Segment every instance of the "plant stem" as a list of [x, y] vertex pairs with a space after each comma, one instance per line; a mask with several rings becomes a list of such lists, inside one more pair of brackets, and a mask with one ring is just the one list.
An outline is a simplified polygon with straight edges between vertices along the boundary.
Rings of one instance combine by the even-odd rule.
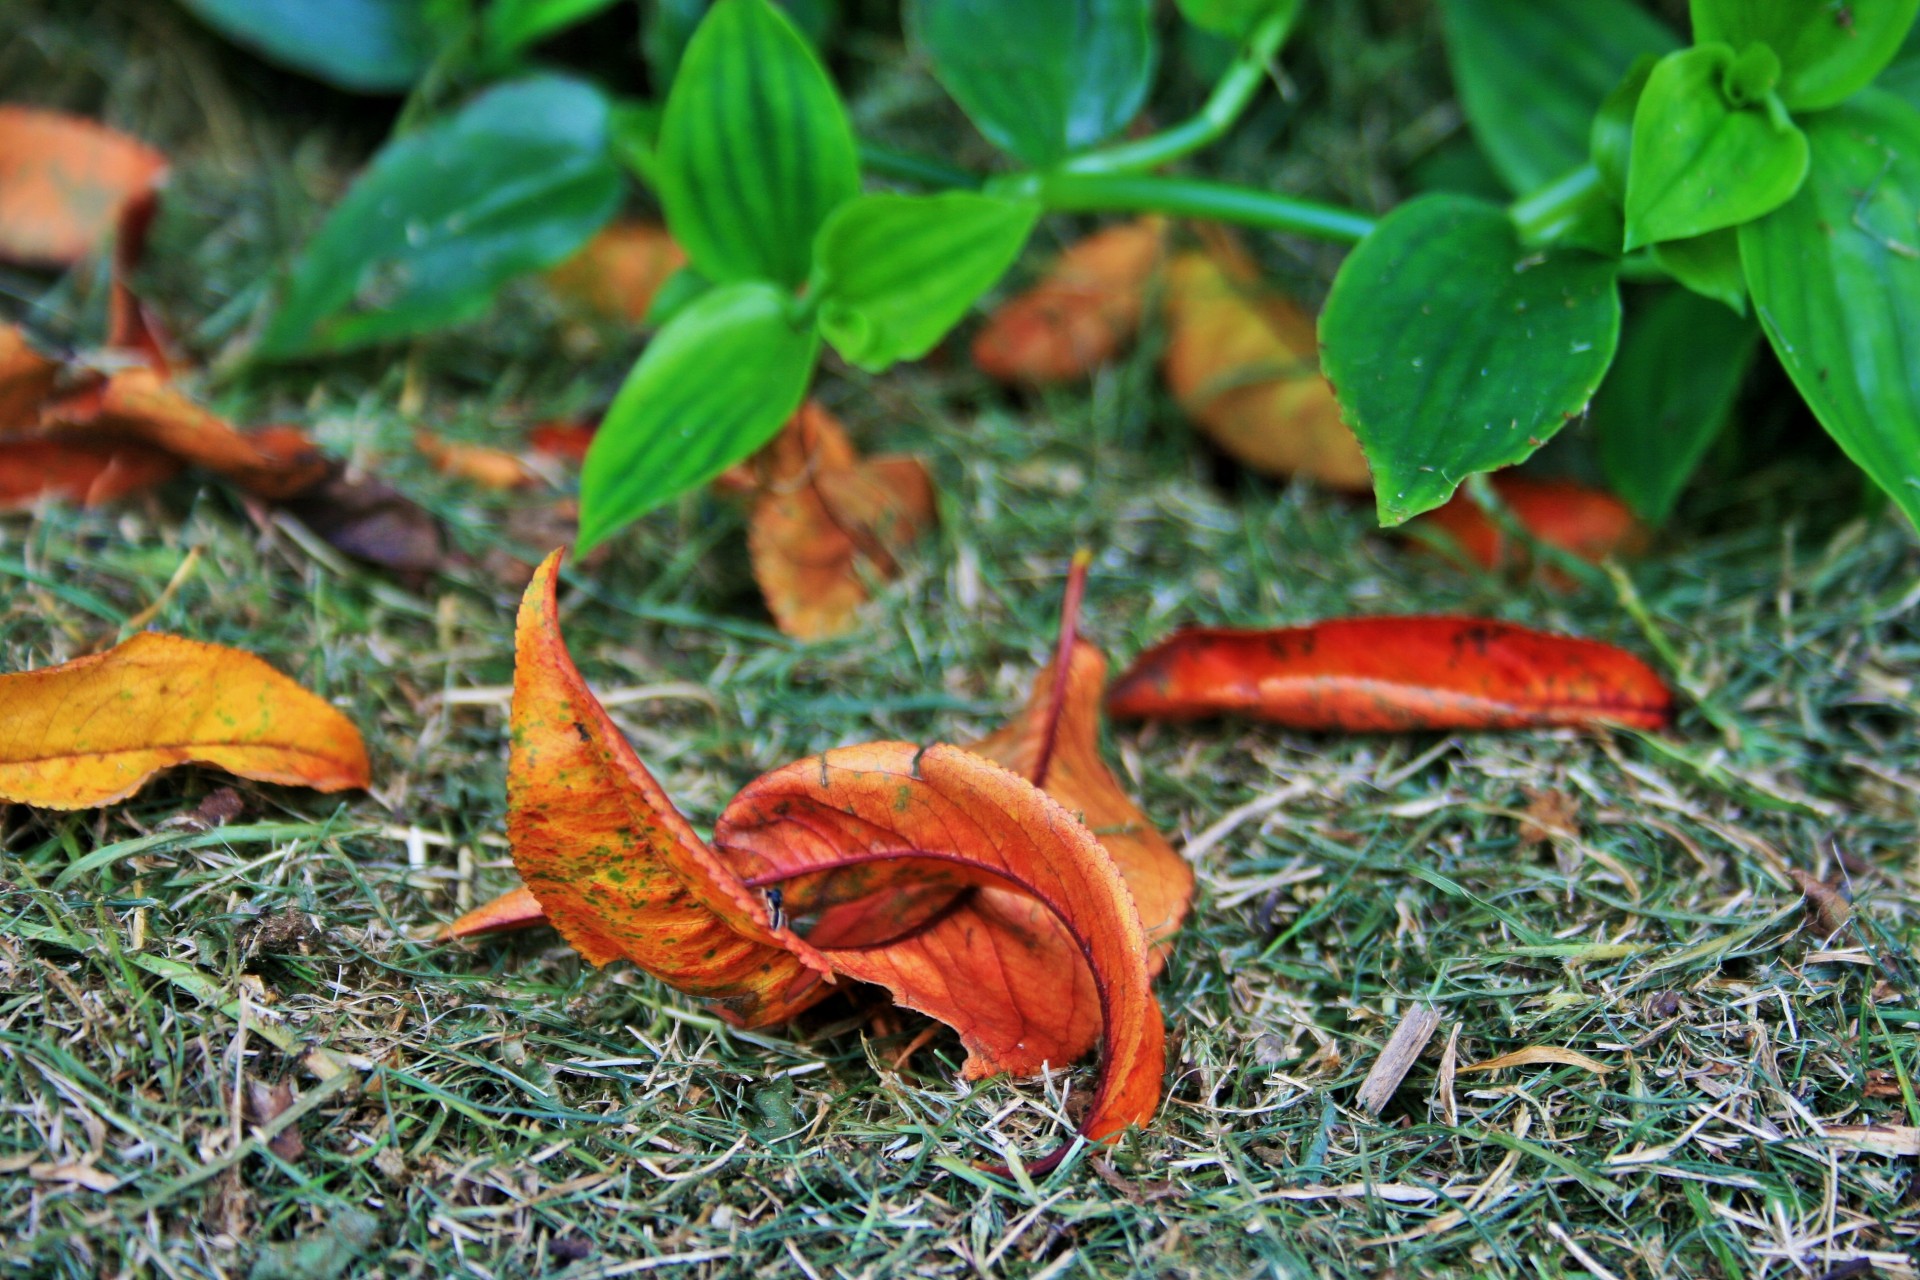
[[1015, 180], [996, 185], [1007, 193], [1036, 195], [1049, 210], [1063, 212], [1153, 213], [1213, 219], [1270, 231], [1298, 234], [1341, 243], [1356, 243], [1371, 231], [1376, 220], [1359, 212], [1279, 194], [1208, 180], [1128, 174], [1055, 173], [1013, 176]]
[[1589, 162], [1514, 202], [1509, 211], [1522, 242], [1531, 245], [1544, 245], [1556, 242], [1581, 221], [1595, 202], [1606, 199], [1597, 169]]
[[977, 189], [984, 183], [981, 176], [932, 158], [902, 151], [863, 140], [858, 145], [860, 163], [863, 169], [878, 176], [936, 189]]

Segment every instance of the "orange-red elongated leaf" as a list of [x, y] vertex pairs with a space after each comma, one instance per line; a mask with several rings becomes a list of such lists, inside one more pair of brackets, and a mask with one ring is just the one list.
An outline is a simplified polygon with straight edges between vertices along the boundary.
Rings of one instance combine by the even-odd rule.
[[513, 858], [526, 886], [567, 941], [597, 966], [624, 957], [674, 988], [716, 1001], [723, 1010], [749, 1026], [781, 1021], [819, 998], [827, 964], [810, 946], [772, 928], [762, 896], [745, 888], [680, 815], [588, 688], [566, 650], [557, 621], [558, 551], [536, 570], [524, 596], [518, 619], [508, 787], [508, 830]]
[[526, 439], [529, 447], [536, 452], [563, 459], [576, 464], [583, 462], [597, 429], [596, 422], [557, 420], [536, 425], [528, 431]]
[[43, 498], [55, 497], [84, 506], [106, 505], [165, 482], [182, 470], [181, 463], [169, 453], [135, 442], [73, 442], [42, 439], [0, 440], [0, 513], [30, 509]]
[[1084, 988], [1067, 973], [1015, 989], [996, 959], [1026, 945], [1020, 932], [964, 930], [959, 951], [941, 928], [968, 887], [1029, 898], [1066, 928], [1090, 976], [1103, 1024], [1102, 1074], [1081, 1129], [1090, 1139], [1103, 1139], [1151, 1118], [1159, 1105], [1164, 1069], [1164, 1029], [1147, 970], [1147, 945], [1132, 898], [1111, 858], [1078, 820], [1025, 779], [961, 748], [883, 742], [843, 748], [765, 774], [733, 799], [715, 829], [715, 844], [750, 887], [781, 892], [784, 909], [839, 973], [888, 988], [898, 1002], [953, 1025], [972, 1054], [970, 1074], [1016, 1048], [1030, 1032], [1067, 1019]]
[[114, 231], [126, 206], [151, 192], [164, 178], [168, 163], [161, 153], [131, 138], [88, 120], [57, 112], [18, 106], [0, 106], [0, 258], [57, 266], [71, 265], [95, 251]]
[[[1501, 475], [1492, 478], [1491, 487], [1523, 529], [1542, 542], [1594, 564], [1613, 554], [1631, 554], [1645, 546], [1647, 531], [1620, 498], [1570, 481]], [[1463, 490], [1446, 504], [1422, 518], [1419, 524], [1447, 533], [1473, 563], [1495, 570], [1520, 566], [1526, 554]]]
[[435, 937], [442, 941], [526, 928], [546, 922], [545, 912], [530, 890], [521, 885], [475, 908], [440, 928]]
[[999, 307], [976, 337], [971, 349], [976, 366], [996, 380], [1037, 385], [1073, 381], [1110, 359], [1138, 331], [1146, 291], [1161, 262], [1165, 236], [1165, 220], [1150, 218], [1104, 229], [1067, 248], [1037, 285]]
[[1489, 620], [1463, 617], [1376, 617], [1336, 620], [1278, 630], [1184, 629], [1143, 654], [1109, 692], [1107, 708], [1114, 716], [1186, 719], [1234, 713], [1308, 730], [1387, 731], [1418, 729], [1496, 729], [1605, 723], [1652, 729], [1668, 723], [1673, 697], [1657, 674], [1637, 657], [1609, 645]]
[[247, 778], [333, 791], [367, 786], [368, 758], [358, 730], [340, 712], [252, 654], [171, 635], [145, 632], [106, 652], [39, 670], [0, 677], [0, 799], [51, 809], [87, 809], [129, 797], [159, 770], [185, 763], [210, 764]]

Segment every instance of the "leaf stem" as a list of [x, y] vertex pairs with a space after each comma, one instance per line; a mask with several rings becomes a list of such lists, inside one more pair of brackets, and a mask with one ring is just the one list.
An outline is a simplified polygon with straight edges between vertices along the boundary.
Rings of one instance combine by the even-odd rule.
[[933, 158], [898, 150], [884, 145], [862, 140], [858, 145], [860, 164], [864, 170], [878, 176], [934, 189], [978, 189], [984, 180], [981, 176]]
[[1356, 243], [1373, 230], [1375, 219], [1363, 213], [1271, 192], [1206, 180], [1131, 174], [1056, 173], [1018, 176], [1032, 182], [1004, 184], [1011, 195], [1025, 188], [1052, 211], [1150, 213], [1218, 220], [1269, 231], [1303, 235], [1340, 243]]
[[1534, 246], [1556, 242], [1576, 225], [1593, 201], [1606, 199], [1597, 168], [1588, 162], [1521, 198], [1510, 206], [1509, 213], [1523, 242]]
[[1081, 548], [1073, 556], [1063, 597], [1057, 647], [1051, 676], [1052, 682], [1043, 739], [1032, 770], [1031, 782], [1037, 787], [1044, 787], [1057, 741], [1077, 637], [1079, 615], [1092, 556], [1092, 550]]

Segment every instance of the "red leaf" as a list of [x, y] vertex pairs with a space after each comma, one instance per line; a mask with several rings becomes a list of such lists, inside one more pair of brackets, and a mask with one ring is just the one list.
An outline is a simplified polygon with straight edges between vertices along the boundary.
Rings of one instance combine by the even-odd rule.
[[[1568, 481], [1503, 475], [1491, 478], [1491, 486], [1520, 525], [1541, 542], [1595, 564], [1613, 554], [1629, 554], [1645, 546], [1646, 530], [1626, 505], [1613, 495]], [[1490, 570], [1524, 566], [1526, 548], [1513, 545], [1507, 534], [1463, 491], [1422, 519], [1420, 523], [1448, 534], [1470, 560]]]

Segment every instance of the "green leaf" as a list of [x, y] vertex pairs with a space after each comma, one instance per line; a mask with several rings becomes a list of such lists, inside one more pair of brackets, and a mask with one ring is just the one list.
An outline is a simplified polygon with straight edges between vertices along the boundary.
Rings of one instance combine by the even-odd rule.
[[1779, 359], [1822, 424], [1846, 452], [1916, 523], [1920, 523], [1920, 133], [1920, 110], [1892, 95], [1867, 89], [1836, 109], [1808, 118], [1813, 161], [1806, 185], [1792, 201], [1739, 231], [1741, 255], [1757, 315]]
[[837, 92], [820, 62], [789, 20], [765, 0], [717, 0], [689, 44], [666, 105], [653, 171], [670, 230], [702, 273], [719, 282], [768, 278], [795, 287], [808, 277], [813, 239], [830, 211], [859, 192], [859, 173], [853, 133]]
[[812, 328], [794, 323], [791, 298], [773, 284], [749, 281], [717, 285], [681, 310], [649, 344], [610, 406], [585, 460], [581, 483], [582, 514], [578, 549], [582, 554], [623, 525], [672, 498], [709, 481], [765, 444], [800, 405], [818, 352], [819, 338]]
[[1599, 460], [1610, 484], [1635, 511], [1652, 523], [1663, 521], [1727, 421], [1757, 346], [1758, 331], [1755, 324], [1706, 299], [1680, 289], [1667, 289], [1644, 310], [1630, 315], [1617, 359], [1592, 402], [1591, 422], [1598, 444]]
[[571, 26], [586, 20], [612, 5], [615, 0], [490, 0], [482, 18], [482, 36], [490, 58], [504, 59]]
[[1784, 71], [1779, 93], [1786, 106], [1800, 112], [1832, 107], [1866, 85], [1895, 57], [1920, 11], [1919, 0], [1694, 0], [1690, 5], [1696, 43], [1721, 42], [1739, 49], [1756, 42], [1769, 46], [1779, 57]]
[[556, 264], [573, 252], [610, 218], [620, 198], [620, 172], [608, 148], [608, 102], [596, 89], [582, 82], [544, 75], [502, 85], [479, 96], [453, 115], [389, 142], [329, 216], [295, 263], [284, 300], [257, 352], [272, 359], [344, 349], [439, 328], [479, 314], [507, 278]]
[[1149, 0], [907, 0], [904, 12], [909, 38], [930, 57], [936, 76], [990, 142], [1037, 167], [1049, 166], [1072, 152], [1095, 145], [1122, 129], [1138, 111], [1150, 84], [1156, 53]]
[[1278, 16], [1290, 27], [1296, 20], [1302, 5], [1302, 0], [1177, 0], [1178, 6], [1185, 19], [1196, 27], [1237, 40], [1243, 39], [1262, 23]]
[[1740, 258], [1737, 231], [1733, 228], [1724, 228], [1698, 236], [1651, 245], [1651, 254], [1658, 264], [1689, 290], [1723, 304], [1739, 315], [1745, 315], [1747, 310], [1746, 282]]
[[1648, 79], [1659, 58], [1651, 54], [1644, 54], [1636, 59], [1620, 82], [1603, 100], [1594, 117], [1589, 136], [1590, 159], [1600, 175], [1603, 186], [1616, 202], [1623, 200], [1629, 163], [1634, 115]]
[[691, 267], [682, 267], [668, 278], [657, 291], [642, 322], [644, 328], [658, 329], [671, 322], [674, 317], [713, 287], [713, 283]]
[[1448, 56], [1457, 92], [1476, 138], [1514, 194], [1527, 194], [1588, 160], [1591, 121], [1603, 100], [1642, 53], [1662, 54], [1679, 46], [1678, 37], [1630, 0], [1441, 0]]
[[413, 84], [455, 32], [456, 22], [421, 0], [180, 0], [194, 15], [229, 39], [274, 62], [348, 90], [370, 93], [399, 93]]
[[1018, 255], [1040, 213], [1039, 204], [960, 192], [932, 196], [864, 195], [840, 207], [823, 226], [815, 252], [816, 274], [811, 292], [820, 297], [819, 322], [823, 335], [849, 363], [877, 373], [896, 361], [923, 357], [964, 315], [973, 302], [1000, 278]]
[[1428, 194], [1396, 207], [1349, 256], [1337, 276], [1320, 322], [1323, 369], [1336, 390], [1344, 419], [1360, 441], [1373, 471], [1381, 523], [1390, 526], [1443, 503], [1467, 475], [1521, 462], [1585, 407], [1613, 357], [1621, 319], [1613, 260], [1574, 250], [1531, 252], [1521, 246], [1507, 214], [1497, 205], [1462, 196]]
[[1911, 30], [1895, 58], [1878, 76], [1874, 87], [1896, 94], [1912, 105], [1920, 108], [1920, 25]]
[[1726, 45], [1714, 44], [1670, 54], [1652, 70], [1635, 113], [1625, 204], [1627, 249], [1658, 241], [1690, 237], [1757, 218], [1791, 198], [1806, 175], [1808, 159], [1807, 139], [1771, 96], [1746, 104], [1729, 96], [1727, 83], [1746, 67]]

